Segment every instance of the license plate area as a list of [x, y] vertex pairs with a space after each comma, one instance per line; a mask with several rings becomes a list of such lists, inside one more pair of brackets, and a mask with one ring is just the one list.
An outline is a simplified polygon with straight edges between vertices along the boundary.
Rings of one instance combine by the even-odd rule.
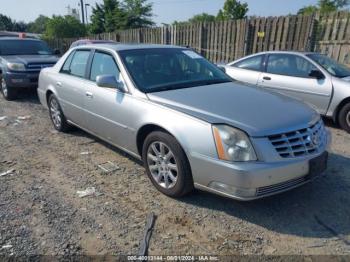
[[328, 163], [328, 152], [326, 152], [321, 155], [309, 161], [309, 175], [311, 179], [320, 175], [327, 169]]

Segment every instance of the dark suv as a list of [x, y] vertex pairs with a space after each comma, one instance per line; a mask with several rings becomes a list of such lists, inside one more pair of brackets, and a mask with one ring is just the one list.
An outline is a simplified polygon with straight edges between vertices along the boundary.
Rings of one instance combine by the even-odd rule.
[[58, 60], [59, 51], [52, 51], [45, 42], [37, 39], [22, 38], [10, 37], [0, 37], [0, 64], [1, 90], [4, 98], [8, 100], [14, 100], [17, 96], [18, 91], [23, 88], [36, 88], [38, 84], [38, 79], [41, 69], [48, 67], [52, 67]]

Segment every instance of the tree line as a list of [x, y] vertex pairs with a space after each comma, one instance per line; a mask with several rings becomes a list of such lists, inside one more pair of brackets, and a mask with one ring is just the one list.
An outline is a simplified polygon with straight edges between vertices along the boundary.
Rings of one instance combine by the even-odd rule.
[[[143, 27], [151, 27], [155, 25], [153, 18], [153, 5], [147, 0], [105, 0], [100, 4], [96, 3], [92, 8], [92, 13], [90, 18], [91, 22], [88, 26], [83, 24], [73, 16], [55, 16], [49, 17], [41, 15], [34, 21], [29, 23], [14, 21], [10, 17], [0, 14], [0, 31], [7, 31], [28, 32], [40, 34], [47, 38], [69, 38], [85, 36], [89, 34], [96, 34]], [[209, 22], [240, 19], [246, 18], [249, 8], [247, 3], [236, 0], [226, 0], [222, 9], [220, 9], [216, 16], [205, 13], [195, 15], [186, 21], [174, 21], [173, 25], [177, 25], [200, 22]], [[319, 11], [322, 15], [327, 13], [341, 10], [349, 6], [350, 0], [318, 0], [317, 4], [303, 7], [298, 12], [298, 14], [309, 15]]]

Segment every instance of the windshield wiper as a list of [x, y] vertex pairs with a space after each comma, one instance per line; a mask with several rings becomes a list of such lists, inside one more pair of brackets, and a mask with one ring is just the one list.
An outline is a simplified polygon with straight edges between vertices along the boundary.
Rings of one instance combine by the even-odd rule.
[[151, 90], [147, 90], [147, 93], [149, 93], [165, 91], [180, 89], [189, 88], [204, 85], [211, 85], [223, 83], [231, 82], [230, 80], [226, 79], [214, 79], [210, 80], [202, 80], [190, 82], [182, 83], [172, 84], [161, 86], [151, 88]]

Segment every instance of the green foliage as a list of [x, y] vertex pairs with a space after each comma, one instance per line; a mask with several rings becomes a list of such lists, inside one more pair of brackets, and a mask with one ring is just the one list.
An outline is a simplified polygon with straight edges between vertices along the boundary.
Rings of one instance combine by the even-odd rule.
[[153, 13], [152, 12], [152, 4], [148, 3], [148, 0], [124, 0], [124, 3], [123, 8], [126, 15], [125, 17], [126, 21], [126, 28], [135, 28], [148, 27], [154, 25], [154, 23], [152, 20]]
[[43, 15], [40, 15], [35, 21], [31, 22], [27, 25], [27, 31], [31, 33], [34, 33], [41, 34], [45, 32], [47, 23], [50, 19], [47, 17]]
[[297, 14], [300, 15], [311, 15], [316, 12], [318, 11], [318, 7], [313, 5], [308, 5], [310, 6], [306, 6], [300, 9], [299, 10]]
[[190, 19], [189, 20], [190, 23], [207, 22], [214, 22], [216, 19], [216, 17], [212, 15], [205, 13], [201, 13], [203, 14], [199, 14], [194, 16]]
[[12, 20], [10, 17], [0, 14], [0, 30], [3, 31], [7, 31], [22, 32], [26, 32], [27, 30], [28, 25], [24, 22], [21, 21], [19, 22]]
[[104, 0], [102, 4], [97, 4], [93, 7], [91, 19], [92, 22], [90, 26], [90, 33], [97, 34], [95, 33], [112, 32], [121, 29], [126, 29], [135, 28], [146, 27], [154, 25], [152, 19], [152, 4], [149, 4], [147, 0], [125, 0], [122, 2], [115, 0]]
[[11, 18], [7, 16], [0, 14], [0, 30], [5, 31], [12, 31], [13, 27], [13, 22]]
[[249, 10], [248, 5], [247, 3], [241, 3], [240, 1], [234, 0], [226, 0], [223, 9], [220, 10], [217, 16], [217, 20], [221, 21], [224, 20], [232, 20], [241, 19], [245, 18]]
[[326, 14], [331, 12], [338, 11], [350, 4], [350, 0], [319, 0], [317, 4], [318, 5], [311, 5], [301, 8], [298, 12], [298, 14], [309, 15], [319, 11], [322, 14]]
[[83, 25], [80, 21], [75, 18], [71, 16], [53, 16], [52, 18], [48, 20], [46, 27], [45, 34], [45, 38], [50, 38], [48, 39], [57, 38], [69, 38], [85, 36], [86, 34], [86, 30], [85, 25]]

